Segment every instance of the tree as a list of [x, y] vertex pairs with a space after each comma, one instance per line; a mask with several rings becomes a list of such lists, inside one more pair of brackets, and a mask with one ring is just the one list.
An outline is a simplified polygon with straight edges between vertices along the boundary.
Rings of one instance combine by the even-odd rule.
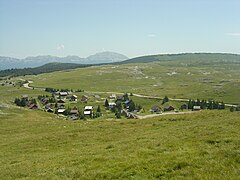
[[169, 99], [166, 95], [163, 99], [162, 104], [163, 104], [169, 101]]
[[122, 110], [122, 105], [119, 101], [116, 105], [117, 110], [120, 111]]
[[98, 104], [97, 111], [99, 113], [101, 113], [101, 110], [99, 105]]
[[125, 101], [129, 100], [128, 94], [126, 92], [123, 96], [123, 100]]
[[230, 111], [232, 112], [236, 111], [235, 110], [234, 106], [231, 106]]
[[134, 111], [136, 106], [135, 107], [135, 103], [131, 100], [129, 103], [129, 110], [130, 112]]
[[116, 111], [115, 115], [117, 119], [120, 119], [121, 117], [121, 112], [120, 111]]
[[107, 98], [105, 101], [105, 107], [108, 108], [109, 107], [109, 103]]

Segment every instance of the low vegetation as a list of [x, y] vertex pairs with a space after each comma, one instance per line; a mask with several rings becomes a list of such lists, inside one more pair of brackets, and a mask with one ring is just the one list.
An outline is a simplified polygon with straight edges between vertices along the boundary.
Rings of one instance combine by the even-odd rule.
[[[145, 64], [109, 65], [77, 69], [66, 72], [57, 72], [32, 76], [1, 78], [0, 97], [0, 179], [172, 179], [240, 179], [240, 158], [239, 154], [240, 144], [240, 136], [239, 132], [240, 122], [239, 105], [230, 107], [226, 104], [240, 104], [239, 65], [234, 59], [228, 63], [223, 60], [219, 63], [199, 62], [193, 62], [189, 59], [178, 61], [169, 61], [153, 62]], [[85, 120], [68, 121], [65, 115], [54, 114], [57, 105], [65, 99], [55, 95], [59, 91], [66, 91], [75, 95], [72, 99], [67, 95], [65, 104], [67, 114], [73, 110], [79, 114], [79, 118]], [[153, 118], [139, 119], [127, 119], [120, 113], [120, 109], [127, 109], [132, 113], [139, 113]], [[195, 106], [199, 106], [202, 110], [197, 112], [193, 111], [187, 114], [176, 113], [172, 115], [151, 116], [166, 110], [186, 112]], [[94, 119], [85, 118], [83, 112], [85, 106], [92, 106]], [[47, 104], [53, 105], [53, 113], [45, 112]], [[109, 97], [115, 94], [123, 97], [118, 103], [118, 98]], [[140, 94], [149, 96], [152, 98], [145, 98], [135, 95]], [[26, 84], [32, 81], [31, 87], [27, 89]], [[78, 101], [73, 100], [78, 97]], [[131, 92], [127, 94], [123, 92]]]

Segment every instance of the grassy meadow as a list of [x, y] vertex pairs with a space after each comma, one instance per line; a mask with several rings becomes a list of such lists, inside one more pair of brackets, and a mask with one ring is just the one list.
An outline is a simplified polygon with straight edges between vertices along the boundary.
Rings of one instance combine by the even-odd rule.
[[183, 178], [196, 179], [238, 179], [240, 176], [240, 158], [239, 154], [240, 142], [239, 128], [240, 124], [238, 111], [233, 113], [226, 111], [205, 111], [188, 115], [172, 115], [142, 120], [82, 121], [66, 121], [55, 116], [39, 111], [28, 110], [20, 108], [13, 108], [1, 107], [0, 135], [1, 139], [0, 166], [0, 179], [14, 179], [18, 178], [29, 179], [116, 179], [120, 178], [135, 179]]
[[205, 65], [200, 65], [195, 62], [190, 63], [184, 62], [159, 62], [119, 65], [97, 66], [63, 72], [58, 72], [47, 74], [43, 74], [35, 76], [26, 76], [25, 79], [31, 80], [35, 83], [31, 85], [38, 87], [68, 88], [73, 89], [83, 89], [86, 91], [101, 91], [105, 92], [109, 91], [120, 92], [130, 92], [163, 97], [166, 95], [172, 98], [214, 99], [218, 101], [223, 101], [227, 103], [234, 103], [238, 104], [240, 101], [240, 79], [239, 81], [240, 73], [240, 64], [229, 63], [229, 64], [214, 63]]
[[[240, 113], [227, 110], [206, 110], [190, 114], [161, 116], [147, 119], [116, 119], [111, 115], [91, 120], [68, 121], [54, 114], [47, 113], [40, 110], [31, 110], [13, 105], [14, 98], [26, 94], [31, 98], [47, 93], [36, 88], [32, 90], [17, 86], [6, 85], [0, 87], [0, 179], [171, 179], [240, 179]], [[154, 62], [145, 64], [109, 65], [92, 67], [63, 72], [56, 72], [34, 76], [16, 77], [10, 81], [16, 81], [20, 79], [32, 80], [34, 86], [43, 87], [78, 89], [85, 89], [85, 93], [78, 93], [79, 96], [86, 93], [91, 96], [98, 93], [102, 98], [110, 94], [93, 92], [106, 92], [110, 91], [121, 92], [130, 92], [147, 95], [166, 96], [180, 98], [195, 98], [206, 99], [211, 98], [228, 103], [240, 103], [240, 96], [239, 65], [229, 64], [192, 64], [188, 65], [180, 63], [166, 62]], [[147, 110], [153, 105], [160, 105], [161, 101], [154, 99], [145, 99], [132, 96], [133, 101], [140, 104]], [[89, 102], [94, 106], [101, 105], [102, 110], [104, 100], [91, 98]], [[174, 105], [179, 106], [177, 101]]]

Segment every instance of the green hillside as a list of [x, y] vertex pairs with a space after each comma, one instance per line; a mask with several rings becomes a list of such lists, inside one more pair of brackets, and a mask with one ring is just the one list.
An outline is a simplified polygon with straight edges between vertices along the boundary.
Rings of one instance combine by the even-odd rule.
[[0, 77], [9, 76], [13, 76], [11, 77], [18, 76], [31, 75], [35, 75], [44, 73], [48, 73], [58, 71], [73, 69], [87, 67], [92, 65], [77, 64], [71, 63], [49, 63], [35, 68], [30, 68], [16, 69], [12, 69], [4, 70], [0, 71]]
[[70, 122], [44, 112], [21, 109], [14, 107], [6, 107], [0, 106], [0, 127], [1, 131], [0, 136], [0, 158], [0, 179], [7, 179], [83, 179], [141, 179], [178, 178], [183, 179], [187, 178], [192, 179], [215, 179], [221, 177], [221, 179], [239, 179], [240, 175], [240, 158], [239, 154], [240, 142], [239, 130], [240, 124], [238, 111], [233, 113], [226, 111], [204, 111], [199, 113], [188, 115], [172, 115], [143, 120], [81, 121]]
[[217, 53], [184, 53], [182, 54], [169, 54], [155, 55], [151, 55], [133, 58], [125, 61], [120, 62], [119, 64], [136, 63], [147, 63], [157, 61], [173, 61], [192, 62], [197, 62], [201, 63], [203, 62], [207, 63], [220, 62], [236, 62], [240, 63], [240, 55], [235, 54]]
[[200, 64], [197, 62], [191, 62], [187, 63], [172, 61], [156, 61], [158, 62], [144, 63], [135, 63], [119, 65], [110, 65], [89, 67], [66, 72], [57, 72], [35, 76], [24, 77], [25, 79], [33, 81], [33, 86], [40, 87], [66, 88], [73, 89], [83, 89], [86, 91], [96, 91], [105, 92], [109, 91], [120, 92], [128, 92], [163, 97], [166, 95], [172, 98], [214, 99], [219, 101], [223, 101], [227, 103], [231, 103], [240, 104], [240, 98], [239, 94], [240, 90], [240, 64], [237, 62], [220, 62], [216, 63]]
[[[111, 93], [106, 92], [126, 92], [151, 96], [175, 98], [212, 99], [229, 103], [240, 104], [240, 65], [238, 60], [199, 63], [199, 61], [179, 61], [157, 61], [145, 63], [114, 64], [108, 65], [86, 67], [78, 69], [34, 75], [29, 75], [10, 78], [0, 78], [0, 97], [0, 179], [172, 179], [240, 179], [240, 158], [239, 154], [240, 142], [240, 115], [238, 111], [230, 112], [228, 107], [224, 110], [204, 110], [187, 114], [163, 115], [157, 117], [142, 119], [116, 119], [114, 114], [103, 108], [104, 101]], [[43, 91], [47, 87], [63, 89], [84, 90], [80, 92], [75, 92], [78, 96], [89, 95], [89, 103], [79, 102], [74, 104], [66, 103], [70, 107], [77, 106], [82, 109], [85, 105], [100, 106], [104, 115], [95, 119], [68, 121], [64, 117], [42, 111], [41, 109], [35, 110], [14, 106], [14, 98], [24, 95], [35, 98], [44, 94], [51, 97], [50, 93]], [[142, 115], [150, 114], [149, 110], [154, 104], [163, 107], [160, 99], [147, 99], [134, 96], [130, 96], [135, 102], [142, 105], [146, 111], [139, 114]], [[31, 89], [21, 86], [25, 80], [34, 81], [30, 85], [35, 88]], [[178, 108], [183, 102], [172, 100], [168, 103]]]

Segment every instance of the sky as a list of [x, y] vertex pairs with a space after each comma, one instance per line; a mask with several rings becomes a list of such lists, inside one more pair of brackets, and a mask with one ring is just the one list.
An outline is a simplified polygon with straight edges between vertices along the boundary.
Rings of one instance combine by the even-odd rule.
[[47, 55], [65, 56], [74, 55], [85, 57], [103, 51], [112, 51], [124, 54], [129, 57], [135, 57], [143, 55], [171, 53], [200, 52], [220, 52], [235, 53], [240, 54], [240, 0], [0, 0], [0, 56], [8, 56], [18, 58], [24, 58], [28, 56]]

